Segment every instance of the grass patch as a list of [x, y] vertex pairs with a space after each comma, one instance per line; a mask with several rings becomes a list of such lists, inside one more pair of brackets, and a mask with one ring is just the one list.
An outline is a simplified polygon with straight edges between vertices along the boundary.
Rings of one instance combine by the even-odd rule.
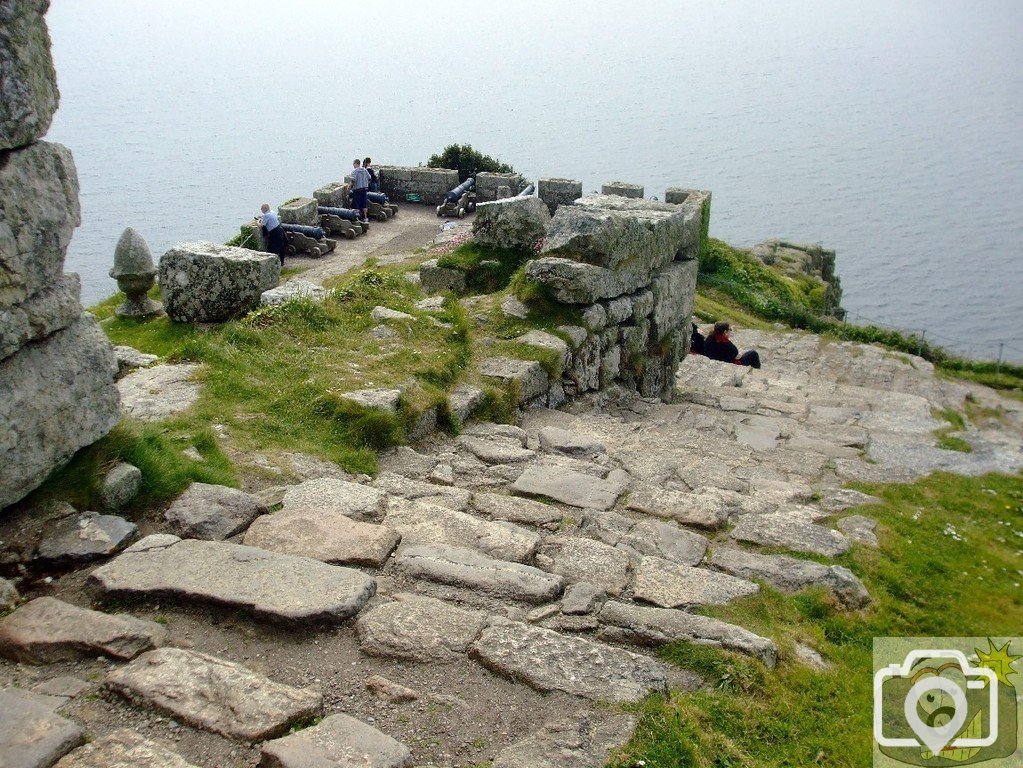
[[[283, 449], [308, 452], [336, 462], [351, 472], [375, 472], [375, 451], [399, 441], [408, 422], [419, 417], [420, 395], [410, 395], [397, 416], [364, 411], [339, 397], [345, 392], [366, 388], [399, 386], [411, 392], [421, 389], [434, 401], [459, 378], [472, 357], [465, 313], [456, 302], [431, 316], [413, 309], [420, 291], [396, 270], [366, 269], [335, 278], [331, 295], [322, 304], [306, 300], [257, 310], [244, 318], [208, 328], [173, 323], [164, 317], [144, 322], [114, 317], [111, 299], [95, 308], [105, 331], [115, 344], [126, 344], [171, 360], [204, 364], [202, 396], [194, 408], [175, 423], [177, 429], [195, 435], [215, 422], [225, 425], [235, 447], [241, 450]], [[414, 320], [388, 323], [397, 335], [392, 339], [377, 339], [368, 332], [376, 323], [369, 314], [379, 304], [414, 315]]]
[[937, 409], [932, 409], [932, 416], [936, 419], [947, 421], [949, 426], [935, 430], [936, 443], [939, 448], [965, 453], [971, 453], [973, 449], [970, 443], [954, 433], [962, 431], [966, 428], [965, 420], [962, 414], [950, 408]]
[[462, 271], [466, 273], [467, 290], [471, 293], [491, 293], [504, 289], [509, 283], [515, 273], [532, 254], [522, 250], [497, 248], [470, 241], [443, 255], [438, 260], [438, 266]]
[[[1023, 477], [990, 475], [978, 479], [938, 474], [909, 485], [859, 486], [884, 500], [867, 512], [879, 522], [879, 549], [858, 546], [836, 561], [852, 569], [863, 581], [876, 602], [862, 612], [845, 612], [823, 591], [813, 590], [786, 597], [771, 589], [710, 613], [775, 639], [782, 657], [776, 670], [768, 671], [758, 662], [736, 654], [684, 644], [671, 645], [661, 651], [665, 659], [698, 672], [711, 682], [710, 690], [649, 698], [639, 708], [641, 725], [623, 757], [611, 764], [619, 768], [644, 760], [649, 768], [780, 768], [784, 766], [826, 766], [830, 768], [860, 768], [871, 763], [872, 641], [879, 636], [977, 636], [1016, 635], [1023, 621], [1023, 580], [1019, 554], [1023, 538]], [[792, 658], [792, 647], [796, 641], [811, 644], [833, 665], [824, 673], [813, 672]]]

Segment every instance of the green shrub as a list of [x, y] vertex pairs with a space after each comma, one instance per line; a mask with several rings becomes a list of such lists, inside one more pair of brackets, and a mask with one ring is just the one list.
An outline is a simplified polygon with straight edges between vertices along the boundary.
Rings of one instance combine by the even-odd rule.
[[453, 169], [458, 171], [460, 182], [480, 172], [510, 173], [514, 170], [511, 166], [492, 157], [481, 153], [468, 144], [450, 144], [439, 154], [432, 155], [427, 162], [427, 167]]

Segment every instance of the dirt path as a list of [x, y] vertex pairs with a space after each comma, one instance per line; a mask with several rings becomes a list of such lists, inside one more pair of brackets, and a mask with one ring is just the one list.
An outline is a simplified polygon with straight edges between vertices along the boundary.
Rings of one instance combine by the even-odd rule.
[[[438, 218], [432, 206], [407, 204], [401, 206], [399, 214], [384, 222], [372, 222], [368, 232], [352, 240], [339, 239], [335, 251], [322, 258], [291, 257], [286, 260], [285, 267], [302, 268], [301, 278], [321, 285], [327, 278], [342, 274], [365, 263], [368, 258], [375, 257], [383, 264], [397, 263], [409, 257], [412, 252], [429, 244], [440, 234], [440, 227], [445, 219]], [[471, 216], [463, 221], [471, 221]]]

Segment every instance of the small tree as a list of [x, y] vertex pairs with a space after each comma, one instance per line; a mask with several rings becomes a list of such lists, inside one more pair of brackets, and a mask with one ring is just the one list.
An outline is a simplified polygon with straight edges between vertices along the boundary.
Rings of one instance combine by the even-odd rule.
[[469, 145], [450, 144], [439, 154], [432, 155], [427, 162], [427, 167], [454, 169], [458, 171], [460, 183], [480, 172], [511, 173], [515, 170], [509, 165], [487, 155], [482, 154]]

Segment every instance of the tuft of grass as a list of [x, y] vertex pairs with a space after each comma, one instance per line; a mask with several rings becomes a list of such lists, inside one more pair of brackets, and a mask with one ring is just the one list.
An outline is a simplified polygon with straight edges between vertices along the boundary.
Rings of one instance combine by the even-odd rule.
[[973, 451], [972, 445], [964, 439], [952, 433], [964, 430], [966, 426], [964, 418], [962, 414], [950, 408], [932, 409], [932, 416], [936, 419], [948, 421], [949, 426], [935, 430], [936, 444], [942, 449], [968, 453]]
[[443, 255], [438, 260], [438, 266], [460, 270], [466, 273], [467, 287], [470, 293], [491, 293], [501, 290], [507, 286], [518, 269], [532, 254], [528, 251], [497, 248], [470, 241]]
[[[1023, 532], [1023, 476], [998, 475], [970, 478], [938, 473], [909, 485], [858, 486], [884, 501], [867, 512], [878, 521], [879, 549], [857, 546], [836, 561], [859, 575], [875, 601], [864, 611], [845, 612], [826, 591], [815, 589], [787, 596], [765, 587], [760, 594], [707, 612], [774, 639], [779, 647], [780, 665], [770, 672], [757, 661], [716, 649], [680, 643], [662, 649], [664, 659], [697, 672], [710, 682], [706, 689], [689, 694], [650, 697], [637, 708], [642, 720], [632, 743], [611, 765], [624, 768], [644, 759], [648, 768], [779, 768], [798, 765], [858, 768], [871, 762], [872, 672], [872, 639], [887, 636], [1014, 636], [1023, 621], [1023, 592], [1017, 544]], [[810, 644], [832, 665], [824, 672], [812, 671], [792, 657], [794, 642]]]

